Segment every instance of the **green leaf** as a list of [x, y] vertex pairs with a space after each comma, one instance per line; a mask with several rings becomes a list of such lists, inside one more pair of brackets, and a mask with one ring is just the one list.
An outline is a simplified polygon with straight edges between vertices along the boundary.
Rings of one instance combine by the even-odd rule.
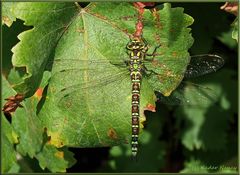
[[3, 2], [4, 9], [9, 8], [10, 13], [3, 14], [7, 17], [11, 19], [14, 17], [25, 21], [24, 25], [30, 26], [34, 26], [33, 29], [21, 33], [18, 37], [20, 41], [12, 50], [13, 54], [12, 62], [14, 67], [21, 68], [21, 75], [20, 80], [16, 81], [19, 83], [12, 84], [14, 88], [18, 93], [25, 94], [26, 97], [32, 96], [38, 87], [41, 81], [42, 77], [47, 61], [51, 58], [54, 53], [55, 47], [59, 39], [66, 30], [66, 29], [71, 23], [70, 19], [75, 16], [77, 11], [74, 8], [74, 4], [70, 3], [34, 3], [30, 2], [18, 3], [13, 3]]
[[232, 34], [233, 32], [234, 31], [230, 30], [226, 32], [224, 32], [218, 37], [217, 37], [219, 40], [230, 48], [233, 49], [237, 47], [237, 42], [232, 38]]
[[2, 128], [2, 138], [1, 143], [2, 147], [1, 152], [1, 172], [4, 173], [18, 173], [20, 168], [17, 162], [17, 157], [16, 159], [17, 154], [14, 148], [14, 144], [16, 144], [18, 140], [17, 141], [17, 136], [12, 127], [6, 119], [2, 113], [2, 118], [1, 122]]
[[[47, 129], [47, 133], [51, 138], [50, 143], [58, 147], [66, 146], [89, 147], [118, 145], [127, 141], [131, 132], [130, 118], [131, 114], [131, 84], [128, 67], [121, 68], [113, 64], [116, 60], [122, 62], [128, 58], [125, 47], [130, 35], [134, 34], [138, 11], [129, 3], [91, 3], [85, 9], [73, 3], [16, 3], [12, 8], [12, 14], [25, 21], [25, 25], [30, 25], [34, 28], [19, 35], [20, 42], [13, 49], [13, 66], [22, 68], [20, 77], [13, 86], [16, 91], [30, 96], [36, 91], [47, 63], [51, 64], [54, 59], [52, 69], [47, 65], [52, 74], [48, 87], [46, 99], [39, 114], [39, 118]], [[161, 68], [153, 64], [147, 67], [157, 71], [161, 76], [157, 78], [143, 78], [141, 89], [141, 121], [145, 120], [143, 113], [147, 106], [155, 102], [154, 90], [157, 90], [168, 96], [176, 87], [183, 77], [183, 73], [189, 60], [188, 48], [192, 45], [193, 40], [187, 27], [192, 24], [193, 19], [184, 13], [182, 8], [171, 8], [170, 4], [165, 4], [163, 10], [153, 13], [148, 10], [144, 11], [144, 36], [148, 43], [151, 51], [160, 44], [162, 46], [157, 51], [158, 58], [156, 58]]]
[[33, 158], [35, 154], [41, 150], [43, 138], [42, 137], [44, 130], [39, 119], [36, 115], [36, 106], [38, 102], [38, 100], [36, 96], [34, 96], [30, 98], [21, 103], [24, 107], [22, 108], [18, 108], [14, 114], [12, 116], [12, 124], [14, 128], [19, 136], [19, 142], [21, 142], [17, 145], [17, 149], [24, 157], [27, 153], [31, 158]]
[[161, 76], [150, 76], [148, 82], [150, 83], [154, 90], [159, 91], [166, 96], [170, 95], [173, 90], [177, 87], [183, 78], [183, 76], [189, 61], [190, 61], [188, 50], [193, 43], [193, 39], [190, 33], [191, 29], [187, 28], [193, 23], [193, 18], [188, 15], [183, 13], [183, 8], [171, 8], [171, 5], [169, 3], [165, 3], [163, 9], [156, 13], [153, 13], [154, 18], [153, 19], [151, 12], [145, 13], [145, 17], [147, 25], [144, 26], [144, 35], [148, 40], [150, 45], [156, 46], [156, 42], [161, 46], [157, 51], [154, 64], [146, 66], [148, 70], [153, 70]]
[[[9, 173], [15, 173], [19, 172], [19, 166], [17, 163], [16, 154], [17, 154], [14, 148], [14, 144], [17, 144], [18, 142], [18, 137], [14, 129], [9, 122], [8, 122], [3, 113], [2, 112], [1, 123], [1, 127], [2, 135], [1, 133], [2, 138], [1, 142], [2, 146], [1, 153], [1, 172], [4, 173], [8, 172]], [[3, 76], [2, 78], [2, 88], [3, 86], [2, 99], [0, 100], [4, 101], [4, 99], [12, 93], [11, 89], [10, 89], [6, 80]]]
[[[119, 20], [126, 16], [131, 17], [136, 19], [137, 10], [129, 3], [92, 3], [84, 9], [79, 9], [79, 15], [73, 19], [71, 24], [59, 41], [55, 51], [55, 56], [52, 71], [52, 76], [48, 88], [46, 100], [39, 114], [40, 117], [48, 131], [48, 135], [51, 136], [51, 144], [60, 147], [65, 146], [86, 147], [112, 146], [127, 142], [131, 132], [131, 84], [128, 67], [119, 67], [111, 63], [111, 61], [120, 63], [129, 56], [125, 53], [125, 46], [129, 39], [128, 34], [124, 31], [134, 31], [135, 26], [132, 20]], [[166, 50], [169, 60], [172, 54], [175, 55], [167, 66], [173, 66], [174, 59], [179, 58], [178, 63], [188, 58], [187, 48], [191, 46], [192, 40], [189, 31], [186, 27], [192, 23], [192, 18], [183, 14], [183, 9], [175, 9], [171, 10], [170, 5], [167, 5], [160, 14], [165, 17], [163, 21], [156, 21], [163, 23], [164, 29], [151, 27], [156, 22], [152, 14], [148, 11], [145, 12], [146, 19], [144, 31], [144, 36], [154, 48], [160, 43], [162, 47], [159, 52]], [[154, 103], [154, 94], [153, 90], [157, 88], [155, 84], [154, 88], [147, 83], [152, 80], [143, 79], [141, 90], [141, 121], [145, 120], [143, 113], [147, 106]], [[168, 94], [174, 89], [181, 79], [182, 73], [177, 78], [169, 76], [173, 79], [166, 87], [162, 86], [161, 90]], [[178, 72], [185, 69], [187, 63], [185, 60], [185, 65], [181, 64], [178, 68], [172, 67]], [[177, 41], [173, 38], [168, 38], [170, 34], [167, 31], [172, 28], [172, 35], [179, 36]], [[154, 33], [164, 39], [158, 43], [156, 39], [153, 40]], [[176, 20], [169, 23], [167, 19]]]
[[14, 24], [10, 26], [12, 27], [8, 27], [5, 25], [2, 26], [2, 63], [2, 72], [6, 78], [7, 77], [8, 77], [10, 70], [11, 68], [12, 70], [12, 64], [11, 59], [12, 55], [11, 48], [18, 42], [17, 35], [23, 31], [28, 29], [27, 27], [23, 25], [22, 21], [18, 20], [17, 21], [13, 23]]
[[[4, 145], [9, 147], [7, 150], [12, 147], [12, 148], [6, 156], [7, 151], [4, 151], [3, 158], [7, 157], [5, 161], [9, 161], [4, 165], [6, 171], [11, 171], [9, 169], [11, 165], [17, 167], [14, 162], [13, 155], [15, 151], [12, 146], [9, 145], [9, 139], [13, 143], [17, 144], [17, 151], [22, 155], [26, 156], [28, 154], [32, 158], [36, 157], [41, 165], [42, 169], [47, 168], [53, 172], [65, 172], [68, 167], [73, 165], [75, 161], [73, 157], [72, 153], [71, 153], [65, 149], [59, 151], [56, 147], [47, 145], [46, 142], [46, 138], [44, 138], [44, 128], [36, 114], [37, 105], [39, 101], [39, 96], [36, 95], [32, 97], [27, 99], [21, 103], [23, 107], [16, 110], [16, 111], [12, 116], [12, 124], [5, 122], [3, 124], [3, 129], [6, 133], [6, 137], [8, 140], [3, 140]], [[3, 98], [8, 97], [14, 93], [13, 89], [3, 77], [4, 82], [3, 87], [4, 87]], [[49, 75], [47, 71], [43, 79], [42, 85], [46, 85], [47, 81], [45, 81], [49, 79]], [[51, 162], [55, 162], [52, 164], [46, 164], [46, 159]], [[15, 132], [11, 131], [11, 128], [13, 128]], [[3, 121], [7, 119], [3, 118]]]
[[234, 21], [232, 25], [233, 26], [232, 37], [234, 39], [238, 42], [238, 16]]
[[[4, 15], [8, 16], [12, 15], [25, 21], [25, 25], [30, 25], [35, 27], [32, 29], [19, 35], [20, 43], [13, 48], [13, 65], [18, 68], [21, 68], [21, 77], [13, 87], [18, 93], [25, 94], [27, 97], [33, 95], [40, 82], [46, 62], [53, 56], [55, 48], [58, 47], [58, 42], [61, 37], [65, 35], [65, 31], [70, 31], [72, 27], [79, 19], [76, 15], [79, 13], [83, 15], [89, 13], [90, 16], [86, 15], [86, 20], [91, 20], [91, 14], [100, 20], [99, 26], [102, 20], [110, 21], [110, 26], [115, 27], [113, 33], [109, 33], [112, 38], [119, 38], [120, 43], [115, 43], [116, 46], [119, 46], [119, 52], [115, 52], [114, 56], [112, 52], [107, 51], [108, 45], [112, 46], [113, 42], [103, 43], [107, 38], [100, 33], [99, 37], [100, 41], [101, 47], [96, 47], [100, 52], [104, 51], [104, 56], [108, 58], [113, 57], [122, 58], [126, 57], [124, 49], [128, 38], [127, 33], [124, 34], [124, 30], [132, 34], [134, 30], [137, 10], [131, 5], [126, 3], [110, 3], [98, 4], [96, 9], [95, 5], [91, 5], [87, 8], [87, 13], [82, 13], [80, 7], [78, 7], [72, 3], [58, 3], [56, 6], [55, 3], [15, 3], [14, 5], [10, 3], [3, 3], [6, 8], [10, 8], [11, 13], [7, 13]], [[165, 60], [162, 58], [182, 59], [186, 63], [175, 67], [165, 64], [173, 70], [172, 75], [180, 70], [184, 71], [188, 60], [188, 53], [187, 51], [192, 44], [193, 40], [189, 34], [190, 29], [185, 28], [192, 24], [193, 21], [191, 17], [184, 14], [182, 8], [171, 9], [170, 4], [165, 4], [163, 11], [158, 14], [153, 18], [152, 14], [148, 11], [143, 15], [147, 21], [144, 30], [144, 34], [148, 40], [150, 46], [155, 47], [160, 44], [161, 48], [158, 52], [165, 57], [159, 57], [160, 60]], [[169, 95], [182, 79], [181, 75], [174, 76], [170, 75], [168, 80], [164, 80], [164, 82], [159, 84], [161, 86], [159, 90], [164, 94]], [[80, 18], [79, 27], [74, 33], [83, 32], [83, 22], [81, 25], [81, 20]], [[169, 73], [169, 69], [160, 68], [158, 71], [163, 74]], [[84, 26], [86, 28], [95, 28], [90, 22], [88, 26]], [[124, 36], [118, 35], [114, 36], [114, 32], [121, 32]], [[41, 19], [43, 13], [47, 18]], [[108, 9], [108, 13], [107, 13], [101, 9]], [[152, 83], [152, 85], [155, 89], [157, 86]], [[123, 20], [127, 18], [127, 17], [133, 20]], [[109, 27], [105, 23], [103, 27]], [[92, 30], [92, 32], [99, 32], [96, 30]], [[166, 83], [166, 87], [161, 85]], [[155, 26], [155, 32], [154, 30], [152, 26]], [[164, 17], [158, 18], [159, 15]], [[69, 12], [65, 14], [67, 10]]]
[[59, 150], [57, 149], [52, 145], [47, 144], [47, 146], [46, 144], [41, 152], [41, 154], [37, 154], [36, 157], [39, 161], [40, 165], [42, 169], [48, 168], [52, 172], [66, 172], [66, 168], [71, 166], [77, 161], [71, 157], [73, 157], [73, 153], [70, 152], [66, 149]]
[[1, 158], [1, 172], [4, 173], [15, 173], [19, 172], [20, 167], [19, 166], [17, 163], [16, 157], [16, 153], [13, 146], [13, 142], [12, 144], [9, 139], [3, 133], [2, 137], [2, 141]]
[[9, 28], [16, 19], [15, 15], [13, 13], [12, 15], [11, 8], [13, 5], [14, 7], [14, 2], [10, 2], [6, 3], [2, 3], [5, 5], [2, 5], [2, 24], [6, 24]]

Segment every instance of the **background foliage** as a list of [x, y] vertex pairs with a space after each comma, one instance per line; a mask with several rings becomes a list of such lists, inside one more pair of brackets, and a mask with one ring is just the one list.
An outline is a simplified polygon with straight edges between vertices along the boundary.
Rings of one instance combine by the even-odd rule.
[[[157, 112], [145, 112], [147, 119], [146, 125], [141, 137], [141, 143], [138, 162], [133, 162], [129, 156], [131, 151], [129, 145], [125, 145], [108, 148], [69, 148], [65, 147], [59, 148], [47, 143], [48, 139], [46, 132], [41, 126], [41, 122], [37, 116], [38, 112], [36, 107], [39, 102], [39, 96], [36, 94], [23, 102], [23, 110], [17, 110], [11, 119], [2, 115], [2, 172], [63, 172], [67, 170], [67, 172], [236, 172], [237, 163], [238, 159], [237, 154], [237, 110], [237, 43], [232, 37], [232, 31], [231, 24], [234, 20], [234, 16], [220, 10], [221, 3], [179, 3], [172, 3], [172, 7], [183, 7], [185, 13], [193, 17], [192, 34], [195, 41], [190, 51], [191, 55], [207, 53], [215, 53], [222, 56], [226, 61], [224, 68], [213, 74], [202, 77], [192, 80], [192, 82], [200, 84], [209, 87], [215, 91], [218, 97], [218, 103], [214, 104], [209, 104], [201, 108], [192, 106], [167, 106], [163, 104], [157, 103]], [[18, 42], [17, 36], [23, 31], [30, 29], [26, 22], [17, 19], [9, 28], [4, 24], [2, 28], [3, 36], [3, 70], [2, 72], [4, 76], [10, 75], [7, 80], [3, 76], [2, 80], [3, 94], [2, 99], [13, 95], [15, 92], [8, 82], [17, 81], [19, 78], [17, 74], [15, 75], [10, 61], [12, 57], [11, 50]], [[46, 73], [40, 87], [46, 86], [49, 75]], [[44, 32], [46, 26], [40, 26], [39, 30]], [[72, 13], [66, 10], [65, 18]], [[35, 21], [37, 18], [29, 18]], [[17, 52], [16, 47], [12, 51]], [[62, 17], [58, 17], [60, 22]], [[20, 47], [29, 47], [26, 45]]]

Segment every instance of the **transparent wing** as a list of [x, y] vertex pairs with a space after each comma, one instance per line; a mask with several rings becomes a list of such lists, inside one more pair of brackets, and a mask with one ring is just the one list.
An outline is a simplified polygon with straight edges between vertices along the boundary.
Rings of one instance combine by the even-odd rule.
[[[63, 59], [56, 59], [54, 62], [54, 67], [52, 79], [57, 78], [58, 79], [65, 79], [68, 77], [76, 77], [69, 82], [61, 81], [64, 82], [58, 90], [57, 97], [58, 95], [60, 101], [65, 97], [70, 96], [76, 92], [86, 89], [93, 89], [102, 88], [112, 83], [116, 86], [119, 82], [127, 80], [130, 83], [129, 69], [127, 63], [121, 60], [95, 60]], [[152, 85], [154, 90], [162, 93], [163, 95], [159, 97], [163, 102], [163, 103], [175, 105], [185, 105], [196, 104], [197, 101], [193, 101], [186, 97], [185, 91], [190, 91], [188, 92], [192, 94], [196, 93], [200, 100], [199, 103], [203, 103], [205, 101], [210, 101], [206, 97], [210, 94], [209, 96], [214, 96], [212, 91], [208, 88], [202, 87], [192, 83], [191, 88], [188, 83], [187, 87], [183, 82], [180, 86], [179, 83], [185, 74], [188, 77], [198, 76], [215, 71], [222, 66], [224, 62], [222, 58], [216, 55], [198, 55], [193, 57], [194, 61], [191, 61], [187, 66], [188, 68], [186, 72], [183, 70], [179, 70], [175, 71], [168, 68], [164, 67], [166, 61], [167, 62], [172, 64], [187, 65], [182, 61], [174, 60], [170, 59], [165, 61], [164, 63], [158, 62], [158, 66], [163, 69], [158, 73], [155, 72], [145, 76]], [[144, 65], [149, 66], [150, 65], [157, 64], [150, 61], [144, 61]], [[175, 89], [177, 89], [168, 97], [164, 97], [169, 95]], [[171, 89], [172, 86], [175, 82], [175, 88]], [[206, 94], [200, 93], [201, 89]], [[75, 78], [79, 80], [75, 81]]]
[[215, 72], [224, 65], [224, 59], [221, 57], [217, 55], [207, 54], [203, 54], [205, 55], [201, 55], [191, 56], [191, 59], [189, 64], [188, 64], [186, 72], [184, 74], [184, 78], [192, 78], [200, 76], [213, 72]]
[[[168, 70], [164, 64], [168, 61], [172, 60], [167, 60], [163, 62], [159, 61], [157, 63], [158, 66], [164, 68], [160, 71], [166, 70], [164, 72], [156, 71], [154, 70], [151, 76], [147, 77], [154, 90], [159, 92], [158, 96], [161, 102], [170, 105], [203, 105], [212, 102], [216, 101], [217, 96], [214, 93], [214, 91], [206, 87], [191, 83], [192, 84], [183, 82], [179, 85], [179, 84], [183, 78], [191, 78], [204, 75], [213, 72], [215, 72], [224, 65], [224, 59], [217, 55], [206, 54], [204, 55], [197, 55], [191, 57], [191, 61], [187, 64], [182, 62], [175, 61], [171, 64], [186, 64], [187, 66], [186, 72], [184, 69]], [[148, 65], [153, 63], [147, 63]]]
[[119, 60], [114, 59], [114, 60], [101, 59], [91, 60], [73, 59], [67, 59], [57, 58], [52, 61], [50, 61], [46, 64], [45, 69], [53, 71], [54, 74], [66, 71], [67, 72], [74, 70], [84, 71], [91, 70], [112, 70], [113, 68], [113, 66], [117, 66], [120, 68], [128, 67], [125, 61], [118, 59]]
[[[49, 82], [48, 95], [49, 100], [58, 107], [58, 110], [61, 110], [61, 114], [68, 120], [74, 120], [71, 125], [71, 129], [76, 130], [77, 134], [71, 140], [80, 143], [83, 148], [85, 143], [88, 146], [91, 141], [90, 136], [96, 139], [97, 141], [91, 144], [93, 147], [98, 146], [116, 145], [125, 142], [126, 138], [127, 138], [131, 128], [131, 120], [128, 119], [131, 117], [131, 83], [128, 69], [125, 67], [118, 67], [110, 63], [106, 60], [101, 61], [97, 60], [92, 61], [88, 60], [57, 60], [53, 63], [52, 70], [52, 76]], [[113, 131], [115, 135], [111, 135]], [[87, 139], [83, 137], [87, 135]]]
[[173, 67], [174, 68], [176, 64], [179, 65], [184, 68], [184, 65], [187, 65], [186, 69], [178, 70], [179, 71], [174, 74], [184, 74], [184, 78], [192, 78], [204, 75], [210, 73], [215, 72], [223, 66], [225, 61], [224, 60], [221, 56], [212, 54], [204, 54], [200, 55], [194, 55], [189, 58], [191, 59], [180, 59], [182, 60], [171, 58], [167, 59], [166, 57], [162, 60], [161, 58], [157, 59], [155, 59], [152, 61], [146, 61], [143, 63], [147, 66], [151, 66], [153, 71], [157, 70], [158, 68], [161, 69], [168, 69], [167, 71], [173, 71], [168, 68]]
[[163, 103], [169, 105], [178, 105], [197, 106], [203, 106], [211, 104], [217, 101], [217, 96], [213, 90], [207, 87], [192, 83], [188, 82], [182, 82], [177, 88], [177, 89], [173, 91], [173, 93], [169, 96], [165, 96], [160, 93], [157, 92], [157, 97], [160, 103]]
[[115, 66], [112, 61], [111, 63], [107, 60], [86, 60], [66, 59], [60, 60], [62, 59], [57, 59], [53, 62], [52, 69], [52, 75], [50, 83], [55, 85], [55, 93], [58, 97], [60, 102], [64, 97], [70, 96], [78, 91], [90, 91], [90, 89], [102, 89], [112, 83], [116, 85], [118, 83], [127, 79], [130, 83], [129, 71], [125, 64], [121, 61], [115, 62], [119, 66]]
[[[103, 86], [104, 84], [108, 84], [122, 79], [125, 77], [130, 79], [130, 75], [129, 70], [128, 61], [120, 60], [112, 59], [114, 60], [100, 59], [94, 60], [68, 59], [58, 58], [49, 63], [46, 69], [51, 69], [52, 75], [52, 81], [55, 79], [60, 80], [58, 84], [60, 85], [56, 89], [62, 94], [59, 96], [63, 96], [67, 95], [66, 93], [74, 92], [81, 89], [84, 89], [98, 86], [99, 87]], [[164, 71], [166, 70], [168, 71], [168, 68], [160, 70], [164, 72], [159, 72], [159, 76], [162, 77], [166, 76]], [[170, 75], [168, 75], [169, 79], [165, 79], [169, 82], [172, 81]], [[169, 62], [173, 61], [174, 65], [177, 62], [169, 59]], [[162, 83], [162, 85], [167, 87], [167, 83]], [[150, 64], [147, 61], [146, 64]], [[180, 63], [176, 65], [180, 65]], [[173, 81], [176, 79], [172, 80]]]

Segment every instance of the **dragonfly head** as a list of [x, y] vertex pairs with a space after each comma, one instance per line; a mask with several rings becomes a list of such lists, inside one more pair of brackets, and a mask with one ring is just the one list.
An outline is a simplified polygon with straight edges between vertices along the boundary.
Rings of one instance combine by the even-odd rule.
[[127, 45], [127, 49], [132, 51], [134, 50], [138, 50], [145, 51], [147, 47], [147, 46], [143, 40], [141, 40], [143, 39], [139, 37], [135, 37], [132, 39], [131, 40]]

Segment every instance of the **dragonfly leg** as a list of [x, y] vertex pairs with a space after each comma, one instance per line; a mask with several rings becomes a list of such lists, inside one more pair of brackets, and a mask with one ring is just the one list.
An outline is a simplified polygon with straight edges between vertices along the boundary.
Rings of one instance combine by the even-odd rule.
[[149, 61], [153, 61], [156, 55], [156, 53], [157, 49], [161, 46], [159, 45], [155, 47], [154, 51], [150, 54], [146, 53], [146, 56], [152, 57], [147, 59], [145, 57], [145, 60]]
[[[147, 56], [155, 56], [155, 54], [156, 50], [161, 46], [159, 45], [157, 46], [156, 46], [152, 54], [150, 54], [146, 53]], [[142, 40], [145, 46], [148, 46], [148, 43], [144, 37], [142, 37]]]
[[148, 44], [145, 38], [143, 36], [141, 37], [143, 42], [144, 42], [145, 45], [149, 45]]
[[153, 75], [154, 74], [158, 74], [152, 70], [147, 69], [144, 65], [143, 67], [143, 70], [146, 76], [149, 77]]

